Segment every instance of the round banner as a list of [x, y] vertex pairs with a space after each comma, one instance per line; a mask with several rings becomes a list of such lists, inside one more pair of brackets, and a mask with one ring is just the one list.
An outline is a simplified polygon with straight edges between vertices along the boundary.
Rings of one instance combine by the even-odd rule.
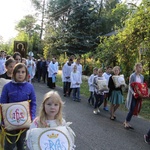
[[39, 148], [42, 150], [70, 150], [70, 143], [68, 137], [61, 131], [56, 129], [52, 129], [41, 133], [38, 140]]
[[15, 105], [11, 105], [10, 108], [9, 106], [6, 112], [6, 116], [7, 120], [10, 124], [15, 126], [22, 125], [28, 120], [28, 115], [27, 115], [28, 113], [26, 109], [23, 105], [19, 104], [13, 104]]

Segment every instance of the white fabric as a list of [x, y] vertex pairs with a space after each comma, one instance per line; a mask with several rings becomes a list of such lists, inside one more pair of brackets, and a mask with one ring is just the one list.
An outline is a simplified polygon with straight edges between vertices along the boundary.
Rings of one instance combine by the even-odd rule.
[[30, 76], [30, 80], [34, 78], [35, 74], [36, 66], [35, 62], [31, 59], [32, 60], [28, 59], [26, 60], [26, 64], [28, 71], [28, 72]]
[[6, 59], [4, 58], [0, 58], [0, 75], [5, 73], [6, 69], [5, 71], [5, 63]]
[[107, 91], [108, 89], [108, 84], [107, 80], [97, 80], [98, 88], [98, 90], [103, 91]]
[[100, 76], [96, 76], [93, 81], [94, 91], [95, 92], [98, 94], [104, 95], [104, 91], [99, 90], [98, 81], [99, 80], [106, 80], [104, 76], [98, 77]]
[[77, 71], [79, 71], [82, 76], [82, 65], [80, 64], [75, 63], [75, 64], [77, 67]]
[[70, 78], [68, 79], [65, 77], [70, 77], [71, 76], [71, 72], [73, 69], [73, 65], [71, 65], [69, 66], [67, 62], [66, 65], [65, 63], [62, 69], [62, 82], [71, 82]]
[[[46, 145], [48, 150], [49, 150], [48, 145], [50, 145], [52, 149], [53, 148], [55, 149], [53, 150], [57, 150], [57, 148], [52, 147], [55, 146], [57, 147], [57, 142], [55, 141], [59, 140], [59, 146], [63, 146], [61, 142], [63, 141], [66, 147], [68, 142], [68, 144], [69, 148], [66, 150], [74, 150], [75, 145], [74, 144], [75, 132], [74, 134], [73, 130], [68, 126], [72, 123], [68, 122], [66, 123], [64, 119], [62, 125], [58, 125], [56, 121], [57, 120], [47, 120], [47, 122], [50, 126], [50, 128], [33, 128], [33, 125], [27, 132], [26, 137], [28, 148], [31, 150], [45, 150], [46, 146], [45, 148]], [[53, 133], [54, 135], [56, 131], [58, 135], [58, 137], [54, 138], [55, 139], [51, 138], [51, 136]], [[46, 133], [46, 136], [43, 135]], [[51, 143], [51, 144], [49, 143], [50, 141]], [[63, 137], [60, 136], [62, 135]], [[40, 147], [42, 146], [43, 148]], [[66, 136], [63, 136], [64, 135]], [[65, 140], [66, 139], [68, 140]]]
[[[82, 84], [81, 73], [79, 71], [73, 72], [72, 70], [71, 74], [71, 78], [70, 76], [71, 80], [71, 88], [75, 88], [80, 87], [81, 82]], [[79, 83], [79, 85], [77, 84], [75, 83]]]
[[[109, 74], [105, 72], [104, 71], [103, 75], [107, 81], [108, 83], [109, 81], [109, 77], [110, 79], [111, 74]], [[105, 93], [109, 93], [109, 90], [105, 91], [103, 92]]]
[[54, 65], [51, 61], [48, 66], [48, 77], [52, 77], [55, 73], [58, 73], [58, 68], [57, 64], [54, 63]]
[[136, 75], [136, 82], [141, 83], [141, 79], [139, 75]]
[[95, 76], [96, 78], [96, 75], [92, 74], [88, 79], [89, 90], [90, 92], [94, 92], [93, 80]]
[[30, 109], [29, 102], [30, 101], [25, 101], [21, 102], [9, 103], [1, 104], [2, 109], [2, 113], [4, 124], [5, 129], [9, 131], [18, 129], [29, 128], [31, 123], [31, 117], [29, 107]]
[[113, 75], [112, 78], [116, 88], [121, 87], [119, 86], [124, 85], [125, 86], [126, 85], [125, 82], [124, 75]]

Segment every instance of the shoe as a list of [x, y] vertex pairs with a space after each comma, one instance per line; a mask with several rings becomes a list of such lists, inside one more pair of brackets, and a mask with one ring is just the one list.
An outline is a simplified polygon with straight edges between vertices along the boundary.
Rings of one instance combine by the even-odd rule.
[[110, 117], [110, 120], [114, 121], [115, 120], [114, 117]]
[[128, 127], [127, 123], [124, 122], [123, 124], [125, 129], [129, 129], [129, 125]]
[[144, 139], [145, 143], [150, 144], [150, 137], [149, 139], [147, 135], [144, 135]]
[[66, 94], [64, 94], [64, 97], [66, 97]]
[[104, 107], [103, 110], [108, 111], [108, 107]]
[[97, 110], [96, 109], [94, 110], [93, 111], [94, 114], [98, 114]]
[[100, 109], [98, 107], [97, 112], [100, 113]]

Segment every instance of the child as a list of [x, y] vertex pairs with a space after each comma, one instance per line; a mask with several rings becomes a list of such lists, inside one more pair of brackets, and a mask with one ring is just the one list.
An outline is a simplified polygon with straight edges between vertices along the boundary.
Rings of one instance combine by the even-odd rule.
[[150, 128], [148, 132], [145, 136], [144, 134], [144, 141], [149, 144], [150, 144]]
[[103, 72], [103, 69], [101, 68], [99, 69], [98, 70], [98, 75], [94, 78], [93, 82], [94, 90], [94, 94], [96, 102], [95, 103], [93, 113], [96, 114], [100, 113], [99, 107], [100, 107], [103, 102], [104, 98], [104, 91], [100, 91], [98, 88], [98, 80], [104, 80], [106, 79], [102, 76]]
[[[0, 103], [11, 103], [20, 102], [28, 100], [31, 100], [30, 105], [30, 109], [31, 119], [32, 121], [35, 117], [36, 111], [36, 98], [33, 86], [29, 83], [27, 82], [28, 78], [28, 72], [26, 67], [25, 64], [21, 63], [19, 63], [15, 65], [13, 70], [12, 81], [4, 85], [1, 96]], [[5, 137], [5, 141], [4, 148], [6, 150], [13, 150], [15, 146], [16, 146], [18, 150], [25, 150], [24, 143], [26, 135], [26, 131], [20, 135], [20, 136], [17, 142], [15, 143], [17, 137], [15, 136], [8, 136], [8, 137], [11, 142], [11, 144]], [[9, 131], [6, 132], [14, 135], [20, 132], [20, 129], [17, 130]]]
[[[115, 114], [114, 114], [116, 110], [117, 110], [121, 103], [123, 103], [123, 98], [122, 91], [121, 87], [118, 87], [116, 88], [112, 78], [113, 76], [113, 74], [109, 79], [108, 88], [109, 86], [109, 101], [111, 102], [110, 111], [110, 118], [111, 120], [115, 120], [116, 118]], [[120, 67], [119, 66], [115, 66], [113, 69], [113, 71], [114, 75], [119, 75], [120, 71]]]
[[89, 96], [88, 103], [91, 104], [91, 102], [94, 107], [94, 91], [93, 80], [94, 78], [97, 74], [98, 68], [95, 67], [93, 70], [93, 75], [92, 73], [88, 80], [89, 89], [90, 93], [90, 98]]
[[16, 64], [18, 63], [21, 63], [22, 62], [22, 58], [20, 53], [19, 52], [15, 52], [13, 55], [14, 60], [15, 58]]
[[[62, 126], [67, 126], [67, 128], [72, 138], [72, 142], [74, 143], [74, 133], [71, 129], [67, 124], [65, 120], [63, 119], [62, 114], [63, 102], [59, 94], [55, 91], [51, 91], [47, 93], [46, 93], [44, 97], [43, 101], [40, 108], [39, 115], [32, 123], [28, 132], [30, 134], [33, 128], [48, 128]], [[30, 135], [28, 135], [27, 133], [27, 144], [30, 150], [32, 150], [32, 144], [30, 140]]]
[[124, 127], [127, 129], [133, 129], [133, 127], [128, 123], [130, 122], [133, 115], [134, 115], [134, 111], [136, 107], [137, 103], [138, 105], [139, 100], [134, 97], [135, 94], [131, 86], [132, 81], [133, 82], [137, 82], [142, 83], [144, 82], [144, 77], [141, 73], [143, 69], [142, 64], [140, 63], [136, 63], [134, 68], [135, 70], [135, 72], [130, 75], [129, 82], [129, 88], [127, 96], [126, 106], [129, 110], [128, 114], [127, 115], [126, 119], [124, 123]]
[[15, 65], [15, 60], [12, 58], [10, 58], [6, 60], [5, 64], [6, 72], [4, 74], [0, 75], [0, 78], [11, 79], [13, 70], [13, 68]]
[[77, 72], [77, 67], [75, 64], [73, 67], [73, 71], [71, 73], [71, 78], [70, 76], [71, 80], [71, 87], [73, 90], [73, 100], [76, 101], [80, 102], [80, 85], [82, 82], [81, 78], [81, 74], [78, 70]]
[[[103, 75], [107, 81], [108, 82], [111, 75], [112, 67], [111, 66], [107, 66], [106, 70], [107, 71], [103, 73]], [[105, 92], [104, 97], [104, 108], [102, 108], [106, 111], [108, 111], [107, 102], [108, 95], [109, 91], [105, 91], [104, 94]]]

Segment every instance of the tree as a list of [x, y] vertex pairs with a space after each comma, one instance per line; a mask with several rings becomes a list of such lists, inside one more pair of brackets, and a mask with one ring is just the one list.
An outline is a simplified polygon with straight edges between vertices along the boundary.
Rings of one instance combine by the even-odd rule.
[[40, 43], [41, 39], [40, 41], [40, 35], [39, 37], [40, 33], [40, 28], [36, 21], [36, 20], [32, 15], [28, 15], [26, 16], [22, 19], [19, 22], [16, 26], [16, 30], [20, 31], [19, 32], [16, 38], [15, 39], [15, 40], [19, 40], [26, 41], [28, 44], [28, 51], [33, 51], [34, 54], [42, 53], [42, 51], [40, 51], [40, 47], [42, 50], [42, 44]]

